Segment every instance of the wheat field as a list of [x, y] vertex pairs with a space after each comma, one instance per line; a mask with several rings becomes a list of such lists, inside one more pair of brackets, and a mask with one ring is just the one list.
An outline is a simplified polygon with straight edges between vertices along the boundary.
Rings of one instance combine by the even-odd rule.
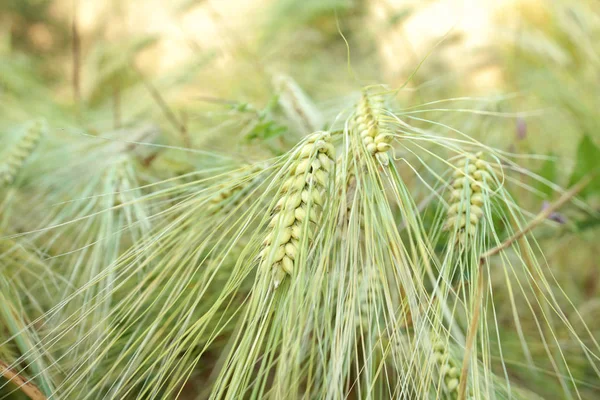
[[179, 0], [175, 1], [7, 0], [0, 3], [0, 400], [389, 399], [600, 399], [600, 267], [598, 253], [600, 210], [600, 5], [596, 1], [540, 0], [466, 1], [450, 0]]

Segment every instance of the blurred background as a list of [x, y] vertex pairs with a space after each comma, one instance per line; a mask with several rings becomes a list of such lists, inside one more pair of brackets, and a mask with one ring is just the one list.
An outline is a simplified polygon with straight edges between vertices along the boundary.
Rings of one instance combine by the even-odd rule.
[[[594, 88], [599, 75], [588, 65], [597, 63], [598, 5], [595, 1], [505, 0], [447, 0], [443, 1], [371, 0], [205, 0], [147, 1], [37, 0], [4, 0], [0, 6], [0, 51], [2, 55], [1, 80], [5, 95], [27, 93], [32, 96], [32, 84], [40, 91], [38, 101], [70, 108], [89, 128], [98, 130], [129, 125], [143, 116], [163, 116], [168, 126], [180, 131], [200, 122], [207, 106], [234, 100], [264, 107], [274, 93], [273, 76], [282, 73], [288, 75], [317, 102], [334, 99], [368, 84], [384, 84], [395, 89], [405, 84], [402, 96], [406, 103], [456, 97], [494, 96], [503, 93], [519, 93], [519, 98], [510, 102], [511, 107], [525, 116], [548, 105], [563, 107], [569, 96], [584, 97], [591, 111], [597, 100]], [[527, 123], [530, 143], [541, 152], [572, 154], [578, 140], [555, 143], [556, 135], [576, 135], [567, 114], [557, 119], [561, 129], [546, 130], [536, 121]], [[188, 146], [201, 136], [186, 138]], [[523, 120], [510, 122], [524, 129]], [[570, 85], [570, 94], [561, 93]], [[573, 78], [580, 82], [571, 88]], [[36, 106], [27, 105], [31, 113]], [[541, 104], [534, 99], [544, 97]]]
[[[79, 65], [78, 84], [81, 96], [87, 99], [91, 94], [101, 61], [110, 57], [111, 51], [134, 57], [139, 68], [151, 75], [163, 74], [197, 61], [199, 57], [212, 58], [205, 66], [224, 71], [250, 65], [249, 69], [290, 67], [289, 62], [293, 59], [329, 61], [328, 70], [336, 69], [337, 77], [346, 64], [346, 51], [327, 55], [327, 50], [341, 49], [345, 46], [340, 33], [344, 33], [351, 41], [351, 53], [364, 56], [368, 50], [369, 61], [358, 62], [369, 72], [361, 79], [373, 79], [380, 83], [394, 84], [403, 81], [442, 38], [447, 42], [436, 50], [436, 62], [444, 61], [447, 73], [471, 69], [485, 61], [479, 52], [500, 34], [509, 35], [524, 12], [527, 18], [543, 19], [544, 7], [536, 0], [465, 1], [343, 0], [306, 1], [278, 0], [161, 1], [21, 0], [6, 0], [1, 7], [3, 51], [23, 51], [44, 60], [48, 75], [67, 83], [72, 80], [73, 56], [77, 57]], [[502, 73], [492, 65], [471, 72], [467, 83], [474, 91], [485, 92], [502, 85]], [[196, 88], [196, 93], [211, 93], [217, 90], [205, 83]], [[69, 87], [59, 87], [56, 94], [67, 101]]]

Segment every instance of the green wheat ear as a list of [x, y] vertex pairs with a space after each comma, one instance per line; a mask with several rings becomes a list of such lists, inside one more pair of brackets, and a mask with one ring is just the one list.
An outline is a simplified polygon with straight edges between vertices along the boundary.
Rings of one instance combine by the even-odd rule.
[[263, 241], [264, 248], [261, 253], [262, 263], [262, 268], [272, 268], [274, 276], [274, 288], [278, 287], [287, 274], [292, 276], [294, 267], [294, 262], [301, 247], [301, 241], [305, 235], [311, 241], [315, 230], [314, 225], [318, 224], [324, 202], [323, 194], [328, 184], [329, 176], [333, 169], [335, 152], [329, 132], [319, 132], [308, 136], [299, 149], [295, 159], [290, 167], [289, 175], [281, 188], [282, 195], [275, 206], [274, 213], [269, 225], [272, 230]]
[[5, 160], [0, 167], [0, 183], [6, 186], [11, 185], [14, 181], [27, 160], [35, 150], [39, 143], [44, 133], [43, 123], [39, 121], [36, 121], [10, 150]]
[[234, 171], [231, 178], [232, 178], [233, 185], [230, 181], [217, 185], [217, 193], [210, 198], [208, 206], [211, 214], [216, 214], [232, 208], [238, 205], [240, 200], [244, 199], [253, 188], [265, 178], [262, 173], [266, 169], [267, 165], [261, 162], [248, 166], [242, 170]]
[[473, 239], [476, 235], [479, 223], [484, 214], [484, 205], [489, 195], [489, 185], [492, 181], [491, 169], [487, 162], [481, 159], [483, 152], [475, 154], [468, 154], [456, 163], [456, 169], [453, 173], [452, 191], [450, 197], [445, 229], [454, 232], [457, 241], [464, 244]]
[[447, 350], [445, 344], [439, 341], [433, 344], [433, 348], [435, 361], [438, 367], [438, 372], [445, 392], [453, 399], [458, 398], [458, 388], [460, 381], [460, 365]]
[[382, 165], [387, 166], [389, 163], [389, 156], [387, 152], [391, 147], [392, 136], [383, 121], [383, 100], [380, 96], [370, 95], [365, 92], [362, 96], [356, 110], [356, 116], [354, 122], [357, 130], [367, 151], [375, 157]]

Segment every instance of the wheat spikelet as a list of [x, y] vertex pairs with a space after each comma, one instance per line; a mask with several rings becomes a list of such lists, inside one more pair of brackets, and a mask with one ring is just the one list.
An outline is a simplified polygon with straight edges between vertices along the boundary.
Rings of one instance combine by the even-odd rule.
[[382, 288], [383, 284], [377, 270], [377, 266], [372, 266], [370, 267], [364, 266], [360, 273], [358, 278], [359, 286], [358, 290], [359, 314], [358, 318], [359, 328], [364, 331], [368, 331], [372, 329], [374, 324], [378, 320], [381, 310], [379, 310], [381, 302]]
[[282, 196], [276, 204], [269, 226], [273, 230], [268, 234], [263, 243], [264, 247], [261, 253], [263, 265], [272, 268], [274, 276], [274, 285], [276, 289], [286, 275], [293, 273], [294, 262], [299, 254], [299, 248], [304, 232], [308, 232], [308, 240], [312, 239], [313, 232], [312, 225], [305, 229], [304, 222], [317, 224], [324, 203], [323, 194], [328, 182], [329, 176], [334, 164], [334, 150], [329, 132], [319, 132], [308, 136], [296, 154], [297, 158], [291, 166], [289, 175], [282, 187]]
[[[336, 160], [336, 169], [338, 172], [336, 176], [337, 182], [335, 187], [339, 188], [338, 193], [339, 196], [344, 199], [342, 203], [343, 205], [340, 210], [339, 221], [340, 226], [347, 226], [350, 220], [350, 216], [353, 208], [353, 204], [357, 193], [357, 179], [354, 170], [345, 163], [341, 156]], [[346, 169], [346, 174], [342, 173], [343, 169]], [[360, 219], [361, 223], [362, 219]]]
[[382, 123], [382, 116], [381, 111], [383, 104], [382, 98], [378, 96], [373, 96], [363, 93], [362, 97], [357, 108], [355, 122], [357, 130], [367, 151], [375, 157], [382, 165], [387, 166], [389, 163], [389, 156], [386, 152], [391, 148], [391, 144], [392, 137], [389, 132]]
[[438, 342], [433, 345], [434, 356], [444, 391], [448, 394], [450, 398], [454, 399], [458, 398], [458, 389], [460, 382], [460, 376], [461, 372], [460, 367], [448, 352], [445, 345], [441, 342]]
[[484, 205], [488, 196], [487, 190], [489, 182], [492, 180], [491, 169], [488, 163], [481, 159], [483, 153], [469, 154], [464, 158], [458, 161], [456, 165], [456, 169], [453, 173], [452, 191], [450, 197], [445, 230], [455, 230], [458, 234], [456, 239], [460, 242], [465, 243], [467, 239], [472, 238], [476, 235], [479, 222], [484, 214]]
[[[209, 199], [209, 211], [211, 214], [215, 214], [227, 208], [236, 206], [245, 193], [253, 187], [262, 177], [260, 173], [264, 170], [265, 166], [262, 162], [261, 163], [250, 166], [242, 172], [235, 174], [234, 179], [236, 183], [232, 186], [231, 183], [225, 183], [218, 185], [216, 194]], [[255, 177], [248, 179], [248, 178], [253, 176]]]
[[12, 184], [26, 161], [36, 148], [43, 135], [43, 127], [41, 122], [38, 121], [33, 124], [18, 142], [11, 148], [2, 165], [0, 172], [1, 175], [0, 182], [7, 186]]

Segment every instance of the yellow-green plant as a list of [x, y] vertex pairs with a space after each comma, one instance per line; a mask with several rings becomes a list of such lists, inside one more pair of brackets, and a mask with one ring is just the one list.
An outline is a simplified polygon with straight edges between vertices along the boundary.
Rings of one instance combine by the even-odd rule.
[[[383, 34], [362, 29], [379, 7], [363, 1], [337, 15], [331, 1], [316, 2], [290, 18], [311, 28], [294, 30], [294, 51], [273, 63], [271, 51], [259, 57], [250, 38], [227, 29], [231, 46], [217, 46], [196, 58], [197, 67], [156, 77], [136, 59], [140, 49], [152, 48], [151, 40], [106, 43], [89, 53], [101, 56], [73, 66], [93, 73], [75, 105], [62, 100], [47, 104], [39, 100], [52, 92], [4, 53], [0, 53], [3, 106], [0, 116], [8, 138], [33, 115], [45, 115], [50, 132], [32, 158], [37, 124], [10, 153], [2, 171], [0, 249], [0, 397], [25, 395], [51, 399], [461, 399], [595, 398], [600, 368], [600, 348], [594, 322], [594, 286], [585, 293], [592, 299], [582, 308], [581, 291], [565, 284], [538, 232], [551, 236], [576, 224], [557, 212], [564, 205], [567, 213], [596, 215], [578, 195], [596, 187], [589, 155], [577, 165], [567, 191], [536, 165], [553, 161], [552, 156], [524, 154], [526, 139], [518, 138], [516, 147], [487, 133], [492, 130], [506, 135], [505, 124], [517, 115], [503, 109], [522, 100], [515, 96], [432, 98], [444, 66], [436, 63], [430, 82], [423, 70], [400, 91], [374, 85], [358, 90], [355, 78], [377, 71], [377, 43], [366, 43], [368, 37]], [[200, 97], [179, 96], [169, 89], [196, 79], [202, 83]], [[583, 41], [570, 58], [594, 60], [593, 46]], [[311, 40], [341, 36], [346, 40], [325, 44], [319, 53]], [[568, 51], [577, 28], [566, 19]], [[273, 80], [271, 71], [298, 71], [298, 81], [281, 73]], [[275, 49], [291, 37], [284, 34], [268, 44]], [[337, 67], [348, 60], [351, 80]], [[31, 111], [20, 101], [31, 90]], [[578, 266], [581, 256], [563, 254]], [[540, 211], [540, 201], [558, 197]], [[22, 71], [11, 80], [5, 72]], [[579, 146], [593, 148], [593, 139]]]

